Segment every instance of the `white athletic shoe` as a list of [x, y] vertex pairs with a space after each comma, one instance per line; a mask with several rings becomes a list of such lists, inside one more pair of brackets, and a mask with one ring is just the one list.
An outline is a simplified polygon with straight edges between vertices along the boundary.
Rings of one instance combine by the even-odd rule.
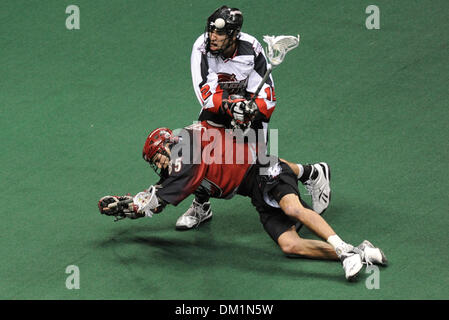
[[358, 251], [358, 247], [357, 249], [350, 245], [340, 247], [335, 250], [342, 263], [345, 274], [346, 279], [349, 281], [355, 279], [360, 272], [363, 267], [362, 258], [361, 252]]
[[183, 215], [179, 217], [176, 223], [176, 229], [180, 230], [184, 230], [191, 229], [198, 226], [199, 224], [212, 218], [212, 213], [210, 205], [210, 202], [206, 202], [203, 204], [199, 203], [194, 199], [190, 207]]
[[314, 169], [318, 171], [318, 176], [315, 180], [310, 179], [303, 184], [307, 190], [312, 197], [312, 204], [313, 210], [319, 214], [323, 213], [329, 205], [331, 197], [330, 180], [330, 169], [327, 163], [321, 162], [312, 165]]
[[374, 264], [378, 264], [384, 266], [388, 265], [388, 261], [385, 255], [381, 249], [376, 247], [370, 242], [368, 240], [364, 240], [357, 248], [363, 252], [363, 262], [367, 264], [368, 265]]

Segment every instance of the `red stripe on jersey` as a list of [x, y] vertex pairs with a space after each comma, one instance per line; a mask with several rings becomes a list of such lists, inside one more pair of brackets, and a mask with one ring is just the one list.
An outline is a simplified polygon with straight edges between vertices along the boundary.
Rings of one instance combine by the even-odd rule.
[[223, 91], [220, 86], [218, 84], [215, 92], [213, 95], [213, 101], [214, 107], [212, 107], [206, 110], [213, 112], [214, 113], [218, 113], [222, 105], [223, 95]]
[[260, 112], [268, 119], [270, 119], [271, 115], [273, 112], [275, 108], [276, 107], [273, 107], [269, 109], [267, 109], [267, 105], [264, 99], [262, 98], [256, 98], [255, 101], [257, 105]]

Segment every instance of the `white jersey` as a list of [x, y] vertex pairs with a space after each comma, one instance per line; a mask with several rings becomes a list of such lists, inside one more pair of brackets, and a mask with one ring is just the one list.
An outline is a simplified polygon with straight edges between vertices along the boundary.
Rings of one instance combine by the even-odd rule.
[[[222, 123], [220, 114], [220, 109], [222, 105], [222, 100], [226, 99], [232, 94], [241, 94], [248, 98], [253, 95], [261, 81], [268, 67], [268, 63], [261, 45], [256, 38], [248, 34], [241, 32], [237, 44], [237, 50], [231, 58], [225, 59], [219, 56], [215, 56], [210, 53], [206, 52], [206, 47], [205, 40], [206, 34], [202, 34], [194, 43], [191, 56], [191, 69], [193, 85], [197, 98], [202, 107], [199, 120], [210, 120], [215, 122]], [[260, 91], [255, 101], [258, 106], [262, 118], [260, 119], [266, 130], [266, 124], [269, 120], [275, 108], [276, 101], [274, 93], [274, 83], [271, 74]]]

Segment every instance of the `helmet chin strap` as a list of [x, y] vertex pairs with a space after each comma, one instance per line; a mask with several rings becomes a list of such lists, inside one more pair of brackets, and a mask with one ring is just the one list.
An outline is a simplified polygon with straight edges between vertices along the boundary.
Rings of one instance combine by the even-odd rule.
[[[235, 48], [236, 49], [234, 45], [236, 44], [237, 39], [233, 40], [235, 39], [231, 38], [230, 37], [229, 42], [226, 48], [224, 48], [222, 54], [221, 53], [222, 57], [227, 58], [223, 56], [223, 53], [230, 48], [234, 46], [234, 50], [235, 52]], [[233, 52], [230, 52], [232, 56], [232, 54]]]

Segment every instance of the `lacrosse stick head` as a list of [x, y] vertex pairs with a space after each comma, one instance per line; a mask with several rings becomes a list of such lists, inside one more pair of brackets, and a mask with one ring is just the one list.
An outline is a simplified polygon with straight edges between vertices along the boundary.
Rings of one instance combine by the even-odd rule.
[[300, 36], [294, 37], [296, 36], [287, 36], [283, 35], [279, 36], [270, 36], [266, 35], [262, 38], [267, 44], [266, 54], [272, 66], [275, 67], [282, 63], [287, 53], [298, 46], [300, 41]]

